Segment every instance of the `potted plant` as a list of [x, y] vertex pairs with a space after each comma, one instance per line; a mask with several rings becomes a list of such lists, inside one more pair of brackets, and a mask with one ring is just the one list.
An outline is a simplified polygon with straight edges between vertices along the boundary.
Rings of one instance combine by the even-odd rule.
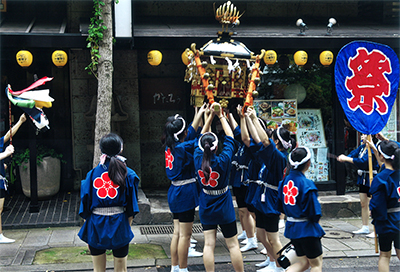
[[[57, 194], [60, 188], [61, 170], [61, 162], [66, 163], [62, 159], [63, 155], [58, 153], [54, 149], [41, 145], [37, 145], [37, 177], [38, 199], [45, 199]], [[13, 155], [12, 164], [19, 168], [19, 175], [20, 177], [22, 190], [25, 196], [29, 197], [31, 196], [30, 187], [30, 156], [29, 147], [21, 152], [17, 152]]]

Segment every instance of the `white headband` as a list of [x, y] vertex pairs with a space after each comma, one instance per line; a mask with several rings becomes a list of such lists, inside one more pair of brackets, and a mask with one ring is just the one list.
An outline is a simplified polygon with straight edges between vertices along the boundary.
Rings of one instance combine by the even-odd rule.
[[264, 122], [261, 118], [258, 117], [258, 119], [264, 130], [265, 132], [267, 130]]
[[180, 116], [178, 115], [180, 114], [176, 114], [175, 116], [175, 120], [181, 119], [183, 123], [183, 125], [181, 129], [176, 133], [174, 133], [174, 139], [177, 141], [179, 141], [178, 135], [182, 133], [184, 130], [186, 126], [185, 120]]
[[202, 152], [203, 151], [204, 153], [204, 149], [201, 144], [201, 141], [204, 136], [208, 134], [211, 134], [215, 139], [212, 143], [211, 147], [210, 145], [210, 150], [213, 151], [215, 150], [218, 144], [218, 139], [216, 135], [212, 132], [207, 132], [204, 134], [199, 138], [198, 145]]
[[281, 127], [278, 127], [277, 132], [278, 139], [280, 140], [282, 144], [285, 149], [288, 149], [292, 147], [292, 144], [291, 143], [284, 140], [280, 135], [280, 129], [283, 127], [279, 126]]
[[394, 160], [395, 157], [394, 154], [390, 156], [386, 154], [381, 150], [381, 146], [379, 145], [378, 144], [378, 149], [379, 151], [385, 159], [389, 159]]
[[[299, 165], [303, 164], [309, 160], [310, 158], [311, 160], [311, 154], [310, 150], [306, 147], [299, 147], [295, 149], [292, 151], [292, 152], [289, 157], [289, 162], [292, 167], [294, 168], [292, 169], [297, 169]], [[293, 151], [299, 148], [304, 148], [306, 150], [307, 154], [300, 162], [296, 162], [292, 161], [291, 157], [293, 153]]]

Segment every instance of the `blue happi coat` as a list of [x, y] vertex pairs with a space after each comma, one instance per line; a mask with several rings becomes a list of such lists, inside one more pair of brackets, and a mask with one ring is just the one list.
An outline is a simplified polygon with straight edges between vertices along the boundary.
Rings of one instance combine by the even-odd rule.
[[263, 212], [266, 215], [278, 215], [281, 213], [276, 210], [275, 206], [277, 201], [278, 187], [279, 183], [283, 178], [284, 174], [287, 164], [287, 158], [288, 154], [287, 151], [279, 151], [276, 147], [275, 143], [271, 140], [269, 145], [265, 147], [262, 143], [259, 143], [260, 149], [257, 153], [257, 158], [265, 165], [261, 168], [263, 171], [261, 174], [262, 180], [264, 184], [262, 189], [260, 188], [259, 190], [265, 190], [265, 202], [261, 202], [261, 197], [257, 197], [253, 198], [257, 201], [256, 205], [260, 207], [259, 211]]
[[[194, 163], [201, 188], [207, 190], [221, 190], [226, 188], [229, 183], [229, 176], [232, 158], [235, 152], [235, 143], [233, 138], [229, 136], [225, 136], [222, 152], [218, 155], [212, 154], [210, 166], [212, 170], [209, 181], [206, 181], [201, 167], [203, 156], [203, 152], [196, 142], [194, 157]], [[201, 223], [206, 225], [225, 224], [229, 224], [236, 220], [231, 194], [229, 190], [220, 195], [208, 195], [202, 189], [200, 193], [199, 210], [199, 214]]]
[[[356, 149], [351, 152], [348, 156], [349, 157], [353, 158], [353, 162], [356, 167], [361, 171], [358, 172], [357, 179], [357, 184], [360, 185], [370, 186], [369, 181], [369, 173], [364, 171], [369, 171], [368, 154], [367, 148], [365, 144], [364, 144], [362, 145], [361, 145]], [[375, 156], [373, 155], [373, 151], [371, 148], [372, 156], [372, 160], [373, 170], [377, 170], [379, 169], [379, 165], [377, 161]]]
[[374, 178], [371, 185], [370, 192], [372, 196], [369, 206], [371, 211], [371, 215], [373, 219], [372, 224], [374, 224], [375, 228], [377, 234], [392, 233], [400, 233], [400, 170], [392, 170], [386, 169], [383, 164], [383, 170], [376, 176]]
[[318, 198], [318, 191], [313, 181], [306, 178], [304, 174], [300, 171], [292, 169], [289, 174], [284, 180], [280, 182], [278, 190], [278, 200], [276, 204], [277, 211], [284, 213], [287, 217], [298, 219], [302, 222], [292, 222], [287, 218], [284, 236], [290, 239], [298, 239], [308, 237], [322, 237], [325, 233], [322, 228], [318, 223], [321, 216], [321, 207]]
[[[198, 139], [196, 137], [197, 133], [191, 125], [188, 130], [188, 135], [184, 142], [177, 142], [176, 146], [172, 149], [167, 146], [165, 150], [166, 168], [166, 173], [169, 180], [174, 181], [179, 181], [191, 179], [195, 179], [195, 172], [193, 158], [194, 146]], [[196, 181], [184, 185], [178, 186], [171, 184], [168, 191], [168, 201], [169, 207], [172, 213], [180, 213], [194, 209], [198, 206], [198, 185]]]
[[[108, 176], [109, 159], [104, 165], [100, 165], [88, 172], [86, 179], [81, 181], [81, 201], [79, 215], [86, 220], [78, 234], [81, 239], [93, 247], [99, 249], [118, 249], [128, 244], [134, 236], [129, 223], [128, 218], [136, 215], [139, 211], [137, 194], [139, 179], [135, 172], [131, 169], [127, 167], [126, 187], [124, 191], [119, 187], [113, 186]], [[94, 208], [99, 208], [102, 207], [124, 207], [126, 212], [108, 216], [93, 214], [92, 212]]]

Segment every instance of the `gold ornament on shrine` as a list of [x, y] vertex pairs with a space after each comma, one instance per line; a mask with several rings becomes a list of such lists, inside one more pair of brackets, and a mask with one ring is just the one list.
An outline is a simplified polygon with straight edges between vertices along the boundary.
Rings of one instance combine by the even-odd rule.
[[[236, 98], [244, 99], [244, 108], [253, 104], [253, 93], [259, 83], [260, 73], [259, 65], [264, 56], [265, 50], [261, 50], [260, 55], [254, 55], [242, 42], [236, 41], [231, 37], [234, 33], [229, 27], [233, 27], [239, 24], [239, 18], [243, 15], [231, 1], [227, 2], [215, 9], [215, 19], [222, 24], [222, 31], [217, 32], [218, 37], [211, 40], [198, 49], [194, 43], [182, 55], [182, 62], [187, 65], [184, 81], [191, 83], [191, 105], [201, 105], [206, 97], [208, 103], [212, 104], [215, 101], [219, 101], [222, 107], [227, 107], [229, 99]], [[186, 58], [189, 53], [190, 57]]]
[[16, 54], [16, 58], [17, 62], [21, 67], [25, 68], [29, 67], [32, 63], [33, 62], [33, 58], [32, 53], [26, 50], [21, 50]]
[[325, 66], [330, 66], [328, 65], [332, 64], [333, 60], [333, 53], [330, 51], [325, 51], [321, 52], [321, 53], [319, 57], [321, 64]]
[[67, 61], [68, 61], [68, 57], [66, 53], [62, 50], [57, 50], [52, 53], [52, 61], [54, 65], [60, 68], [61, 68], [66, 65]]
[[308, 59], [308, 57], [307, 52], [299, 50], [301, 51], [297, 51], [294, 55], [294, 59], [295, 63], [299, 66], [302, 66], [306, 64]]

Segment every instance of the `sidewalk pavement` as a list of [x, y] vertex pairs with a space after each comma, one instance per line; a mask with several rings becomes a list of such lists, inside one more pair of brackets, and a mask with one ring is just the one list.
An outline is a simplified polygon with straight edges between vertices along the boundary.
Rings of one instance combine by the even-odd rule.
[[[11, 244], [0, 244], [0, 271], [87, 271], [92, 269], [92, 263], [85, 263], [73, 264], [71, 263], [38, 265], [33, 263], [36, 251], [56, 247], [71, 247], [86, 246], [86, 243], [82, 242], [77, 235], [79, 228], [77, 225], [70, 227], [59, 227], [24, 229], [10, 229], [4, 231], [4, 235], [17, 241]], [[326, 236], [322, 240], [324, 258], [337, 258], [378, 256], [374, 249], [374, 239], [368, 238], [364, 235], [353, 235], [352, 231], [357, 230], [361, 227], [361, 218], [347, 218], [345, 219], [322, 219], [320, 223], [326, 232]], [[170, 250], [169, 248], [172, 234], [169, 233], [173, 226], [169, 225], [136, 225], [131, 227], [135, 236], [131, 243], [151, 243], [161, 245], [169, 259], [162, 259], [128, 260], [128, 267], [133, 268], [138, 268], [133, 271], [157, 271], [156, 266], [170, 266]], [[218, 232], [215, 253], [215, 263], [225, 263], [230, 262], [229, 252], [226, 246], [222, 233]], [[245, 262], [261, 262], [265, 260], [264, 254], [259, 253], [263, 247], [259, 242], [259, 249], [243, 253], [243, 258]], [[201, 252], [204, 245], [204, 237], [201, 232], [201, 224], [194, 224], [194, 231], [193, 236], [198, 242], [196, 246], [196, 250]], [[202, 264], [203, 260], [201, 256], [194, 258], [189, 258], [188, 265]], [[283, 235], [284, 229], [280, 229], [280, 236], [282, 245], [285, 245], [288, 241]], [[241, 226], [238, 222], [238, 230], [241, 234]], [[112, 267], [113, 263], [108, 263], [108, 266]], [[370, 226], [371, 231], [374, 228]]]

